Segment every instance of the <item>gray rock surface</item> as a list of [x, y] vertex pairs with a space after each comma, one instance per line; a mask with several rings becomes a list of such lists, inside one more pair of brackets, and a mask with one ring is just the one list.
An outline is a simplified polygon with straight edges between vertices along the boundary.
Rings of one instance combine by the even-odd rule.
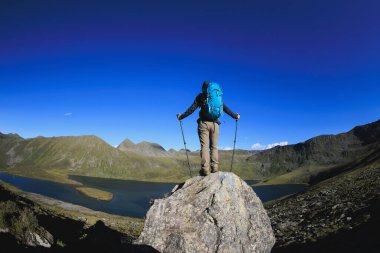
[[48, 248], [50, 248], [53, 243], [54, 245], [54, 237], [47, 231], [41, 228], [40, 228], [38, 232], [33, 232], [27, 231], [25, 234], [25, 244], [29, 246], [34, 246], [32, 247], [38, 246]]
[[235, 252], [270, 252], [275, 242], [275, 238], [272, 230], [270, 221], [261, 201], [256, 195], [251, 187], [233, 173], [223, 172], [218, 172], [205, 177], [196, 176], [186, 181], [183, 185], [176, 188], [172, 195], [166, 198], [155, 200], [148, 212], [143, 231], [135, 243], [149, 245], [161, 252], [192, 252]]

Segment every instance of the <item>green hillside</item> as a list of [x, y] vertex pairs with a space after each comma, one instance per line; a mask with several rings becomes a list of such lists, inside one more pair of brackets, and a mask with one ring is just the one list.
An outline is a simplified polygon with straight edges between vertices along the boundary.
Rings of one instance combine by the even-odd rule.
[[[24, 176], [41, 178], [60, 182], [75, 183], [67, 178], [68, 174], [110, 178], [129, 179], [146, 181], [179, 182], [189, 177], [185, 153], [180, 151], [166, 151], [159, 145], [146, 142], [136, 144], [123, 142], [119, 147], [115, 148], [96, 136], [72, 136], [47, 138], [43, 137], [24, 139], [17, 135], [11, 134], [0, 134], [0, 170], [7, 172]], [[237, 171], [242, 171], [241, 176], [251, 180], [254, 176], [252, 171], [243, 169], [247, 163], [246, 159], [250, 153], [246, 153], [242, 155], [236, 154], [235, 165]], [[194, 176], [199, 170], [199, 152], [191, 152], [190, 157]], [[231, 153], [225, 155], [221, 152], [221, 168], [227, 169], [230, 163]], [[133, 146], [133, 151], [125, 148], [126, 144]], [[157, 150], [166, 154], [161, 156], [157, 153], [151, 154]]]
[[253, 155], [248, 158], [249, 163], [253, 166], [260, 168], [258, 172], [264, 177], [271, 178], [265, 183], [288, 183], [297, 182], [310, 183], [321, 175], [333, 174], [347, 169], [367, 158], [367, 157], [377, 153], [380, 145], [380, 120], [363, 126], [358, 126], [347, 132], [336, 135], [322, 135], [294, 145], [282, 146], [278, 146]]
[[[69, 174], [99, 177], [165, 182], [180, 182], [189, 177], [185, 150], [166, 150], [158, 144], [146, 142], [135, 144], [127, 139], [115, 148], [96, 136], [41, 137], [24, 139], [16, 134], [0, 134], [0, 170], [24, 176], [41, 178], [60, 182], [75, 183], [67, 178]], [[377, 151], [380, 145], [380, 120], [369, 124], [356, 127], [348, 132], [336, 135], [322, 135], [297, 144], [285, 146], [278, 146], [268, 150], [260, 151], [236, 150], [233, 171], [244, 179], [258, 179], [267, 184], [274, 183], [311, 183], [324, 175], [334, 175], [351, 167]], [[232, 151], [221, 151], [219, 152], [220, 160], [220, 170], [229, 171], [231, 162]], [[193, 175], [197, 174], [200, 168], [200, 156], [199, 151], [189, 152], [190, 161]]]
[[30, 139], [14, 138], [12, 136], [1, 134], [2, 138], [0, 142], [1, 157], [0, 164], [1, 169], [8, 172], [28, 176], [32, 176], [41, 177], [47, 179], [55, 179], [60, 180], [68, 174], [73, 174], [89, 176], [144, 180], [152, 179], [156, 181], [177, 180], [185, 177], [186, 173], [180, 169], [178, 162], [171, 159], [159, 158], [148, 158], [131, 152], [121, 151], [108, 144], [96, 136], [84, 136], [72, 137], [74, 136], [48, 138], [40, 137]]
[[166, 151], [162, 146], [156, 143], [153, 143], [144, 141], [137, 144], [135, 144], [131, 141], [129, 139], [125, 139], [117, 148], [122, 151], [130, 151], [138, 154], [143, 155], [154, 157], [167, 157], [171, 155], [171, 153]]

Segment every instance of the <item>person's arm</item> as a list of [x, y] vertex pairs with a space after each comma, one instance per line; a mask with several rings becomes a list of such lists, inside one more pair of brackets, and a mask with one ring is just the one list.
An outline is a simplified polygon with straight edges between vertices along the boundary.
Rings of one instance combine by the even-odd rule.
[[237, 120], [240, 118], [240, 114], [236, 113], [236, 114], [232, 112], [232, 111], [224, 102], [223, 105], [223, 111], [233, 118]]
[[182, 114], [177, 114], [178, 121], [179, 120], [181, 120], [185, 118], [190, 115], [197, 109], [198, 105], [199, 96], [197, 96], [192, 105]]

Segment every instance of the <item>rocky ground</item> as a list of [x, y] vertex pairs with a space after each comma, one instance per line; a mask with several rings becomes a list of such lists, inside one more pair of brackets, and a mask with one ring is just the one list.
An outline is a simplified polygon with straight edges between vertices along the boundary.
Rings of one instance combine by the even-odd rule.
[[376, 252], [380, 247], [377, 229], [380, 225], [380, 168], [378, 164], [368, 166], [341, 174], [312, 186], [305, 192], [280, 200], [274, 201], [265, 205], [277, 239], [273, 252], [356, 252], [366, 249], [365, 252]]
[[125, 217], [111, 215], [71, 204], [52, 199], [36, 194], [26, 193], [4, 183], [0, 183], [0, 242], [1, 248], [9, 250], [6, 252], [143, 252], [156, 252], [153, 248], [143, 245], [132, 245], [131, 243], [141, 231], [142, 220]]
[[[309, 187], [307, 191], [282, 199], [266, 203], [265, 207], [271, 220], [276, 239], [276, 244], [271, 252], [377, 252], [380, 247], [380, 243], [378, 230], [380, 226], [380, 161], [376, 155], [377, 162], [370, 161], [371, 163], [348, 171]], [[0, 203], [11, 210], [15, 209], [15, 205], [10, 205], [10, 201], [16, 203], [16, 211], [12, 211], [10, 219], [12, 226], [8, 227], [0, 223], [0, 244], [13, 252], [52, 252], [77, 252], [81, 251], [106, 252], [156, 252], [150, 247], [131, 245], [132, 240], [137, 238], [141, 230], [142, 222], [124, 217], [119, 218], [97, 212], [84, 208], [37, 195], [19, 191], [3, 184], [0, 188]], [[16, 222], [23, 221], [22, 217], [30, 218], [30, 214], [38, 220], [34, 222]], [[21, 237], [15, 232], [18, 228], [23, 233]], [[49, 242], [49, 247], [42, 246], [45, 242]], [[3, 212], [5, 218], [10, 212]], [[29, 246], [36, 243], [38, 246]]]

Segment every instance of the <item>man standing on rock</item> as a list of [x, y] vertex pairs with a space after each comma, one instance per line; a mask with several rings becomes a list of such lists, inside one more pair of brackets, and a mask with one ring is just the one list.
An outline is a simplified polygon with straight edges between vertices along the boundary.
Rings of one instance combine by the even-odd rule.
[[[200, 175], [205, 176], [218, 171], [218, 151], [217, 144], [218, 146], [219, 128], [220, 122], [218, 118], [225, 112], [233, 118], [239, 121], [240, 114], [232, 112], [222, 101], [222, 92], [219, 84], [205, 80], [202, 86], [202, 93], [198, 94], [193, 103], [183, 114], [177, 114], [178, 120], [181, 120], [192, 114], [199, 106], [200, 109], [198, 121], [198, 132], [201, 148], [201, 166]], [[211, 164], [211, 170], [209, 169]]]

